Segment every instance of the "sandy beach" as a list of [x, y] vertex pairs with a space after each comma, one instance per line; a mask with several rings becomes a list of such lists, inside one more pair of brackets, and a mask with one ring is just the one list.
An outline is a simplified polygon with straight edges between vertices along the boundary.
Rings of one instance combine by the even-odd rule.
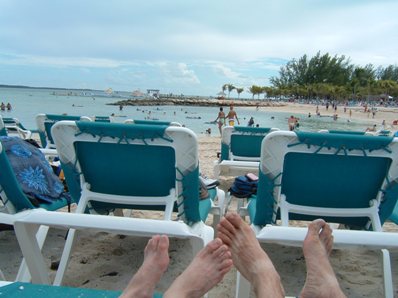
[[[74, 250], [64, 283], [66, 286], [119, 290], [123, 289], [142, 262], [144, 248], [148, 239], [82, 231], [78, 235]], [[331, 257], [332, 263], [343, 290], [348, 297], [383, 297], [383, 282], [381, 266], [381, 254], [377, 251], [362, 250], [333, 251]], [[267, 246], [266, 249], [281, 275], [287, 295], [297, 296], [304, 283], [306, 273], [303, 255], [300, 248], [294, 248], [271, 246]], [[192, 258], [191, 249], [186, 241], [172, 240], [170, 244], [170, 266], [156, 289], [163, 292], [184, 269]], [[7, 280], [12, 280], [16, 275], [21, 258], [21, 254], [13, 231], [1, 231], [0, 236], [0, 267], [3, 271]], [[220, 151], [220, 136], [199, 136], [199, 156], [201, 173], [209, 177], [213, 177], [213, 161], [217, 159], [217, 151]], [[57, 261], [61, 255], [66, 231], [52, 229], [46, 242], [44, 252], [49, 268], [52, 261]], [[232, 269], [220, 284], [211, 291], [209, 297], [235, 297], [236, 270]], [[281, 107], [261, 107], [269, 110], [299, 113], [305, 115], [309, 113], [315, 114], [315, 105], [289, 104]], [[398, 119], [398, 109], [386, 108], [379, 108], [375, 118], [369, 119], [379, 126], [384, 119], [390, 125], [394, 119]], [[398, 250], [391, 253], [393, 268], [394, 292], [398, 297]], [[368, 114], [363, 112], [363, 107], [352, 108], [352, 119], [368, 119]], [[221, 188], [226, 191], [229, 187], [234, 177], [220, 177]], [[398, 232], [398, 228], [395, 224], [388, 222], [382, 228], [387, 232]], [[134, 217], [149, 216], [153, 218], [161, 217], [160, 213], [151, 214], [139, 212], [133, 212]], [[350, 118], [348, 112], [344, 113], [340, 106], [338, 112], [340, 117]], [[321, 113], [326, 115], [335, 113], [330, 109], [326, 111], [325, 107], [320, 107]], [[236, 208], [236, 203], [232, 202], [229, 208], [233, 212]], [[211, 216], [206, 223], [211, 224], [212, 220]], [[294, 225], [306, 225], [295, 221]], [[56, 272], [52, 270], [51, 274], [53, 278]]]

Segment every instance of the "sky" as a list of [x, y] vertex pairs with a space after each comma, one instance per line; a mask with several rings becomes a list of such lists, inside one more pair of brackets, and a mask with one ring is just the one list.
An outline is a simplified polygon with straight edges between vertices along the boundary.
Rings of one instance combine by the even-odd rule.
[[270, 86], [269, 78], [278, 75], [281, 66], [306, 54], [311, 58], [318, 52], [348, 57], [353, 64], [365, 66], [368, 62], [376, 66], [398, 65], [398, 1], [394, 0], [242, 0], [150, 0], [142, 1], [69, 0], [65, 1], [43, 0], [0, 0], [0, 84], [98, 89], [103, 90], [109, 88], [122, 91], [157, 89], [162, 93], [214, 96], [221, 91], [222, 85], [227, 84], [245, 88], [242, 97], [251, 97], [247, 90], [251, 85]]

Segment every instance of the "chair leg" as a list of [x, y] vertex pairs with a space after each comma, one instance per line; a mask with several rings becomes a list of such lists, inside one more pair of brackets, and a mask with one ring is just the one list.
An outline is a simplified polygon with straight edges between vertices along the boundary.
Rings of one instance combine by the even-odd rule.
[[[30, 282], [31, 278], [31, 276], [25, 260], [24, 258], [23, 258], [16, 277], [16, 281], [23, 282]], [[40, 226], [36, 234], [36, 237], [39, 248], [41, 250], [44, 244], [49, 228], [48, 226]]]
[[236, 291], [235, 298], [245, 298], [249, 297], [250, 293], [251, 286], [248, 280], [247, 280], [241, 275], [239, 271], [237, 271], [237, 276]]
[[388, 298], [393, 297], [393, 285], [391, 267], [390, 255], [388, 250], [386, 249], [382, 249], [381, 252], [382, 252], [383, 260], [383, 270], [384, 290], [384, 296]]
[[213, 174], [216, 180], [217, 179], [218, 181], [220, 173], [220, 169], [218, 160], [216, 161], [214, 161], [213, 168]]
[[22, 222], [16, 222], [14, 226], [19, 245], [24, 256], [32, 278], [32, 283], [43, 284], [50, 284], [50, 281], [47, 268], [44, 261], [36, 236], [37, 233], [40, 227], [39, 225], [27, 225]]
[[286, 199], [285, 195], [282, 194], [280, 200], [280, 210], [282, 226], [289, 226], [289, 203], [286, 202]]
[[53, 285], [60, 286], [62, 283], [64, 276], [66, 270], [68, 265], [70, 256], [74, 242], [76, 230], [74, 229], [69, 229], [68, 234], [63, 251], [58, 269], [54, 280]]

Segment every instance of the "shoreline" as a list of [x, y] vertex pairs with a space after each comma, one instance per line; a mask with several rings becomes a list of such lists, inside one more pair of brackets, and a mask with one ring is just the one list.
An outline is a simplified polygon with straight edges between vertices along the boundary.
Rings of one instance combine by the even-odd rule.
[[171, 98], [149, 99], [132, 99], [120, 100], [114, 103], [108, 103], [108, 105], [138, 106], [161, 106], [166, 105], [195, 106], [216, 107], [233, 105], [237, 107], [278, 107], [287, 105], [283, 102], [265, 101], [248, 100], [234, 99], [210, 99], [208, 98], [204, 99], [201, 97], [169, 97]]

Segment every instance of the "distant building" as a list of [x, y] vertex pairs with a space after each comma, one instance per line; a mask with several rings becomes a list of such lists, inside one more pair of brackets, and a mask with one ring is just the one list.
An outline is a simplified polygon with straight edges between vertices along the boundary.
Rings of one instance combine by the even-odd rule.
[[147, 89], [147, 95], [150, 96], [154, 97], [155, 98], [159, 98], [160, 92], [160, 90], [158, 89]]

